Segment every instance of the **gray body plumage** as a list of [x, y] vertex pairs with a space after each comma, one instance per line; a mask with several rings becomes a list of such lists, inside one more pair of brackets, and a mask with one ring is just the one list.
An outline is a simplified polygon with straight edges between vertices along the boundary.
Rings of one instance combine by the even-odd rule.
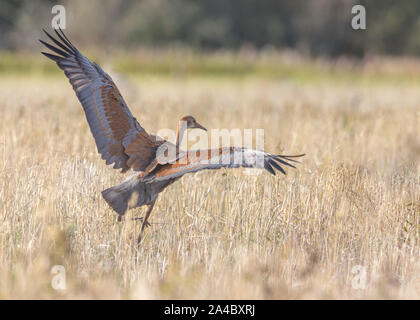
[[177, 180], [177, 178], [151, 183], [146, 183], [139, 179], [137, 173], [127, 179], [122, 183], [118, 185], [102, 191], [102, 196], [113, 209], [120, 215], [124, 215], [127, 210], [130, 209], [143, 206], [155, 201], [159, 193], [163, 191], [168, 186]]

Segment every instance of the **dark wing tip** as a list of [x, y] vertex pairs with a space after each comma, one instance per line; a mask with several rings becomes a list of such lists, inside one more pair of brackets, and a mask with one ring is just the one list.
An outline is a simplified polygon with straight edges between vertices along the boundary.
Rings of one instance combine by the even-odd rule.
[[[278, 156], [274, 156], [271, 158], [281, 164], [294, 168], [296, 168], [295, 166], [290, 163], [287, 162], [287, 161], [291, 161], [299, 163], [298, 161], [294, 161], [293, 159], [284, 158], [276, 157]], [[284, 160], [288, 160], [286, 161]]]
[[282, 174], [286, 175], [286, 173], [284, 169], [272, 159], [269, 160], [270, 165], [274, 167], [275, 169], [279, 170]]
[[269, 162], [270, 161], [264, 161], [264, 168], [273, 175], [276, 175], [274, 170], [271, 166]]
[[294, 158], [302, 157], [306, 155], [304, 152], [303, 154], [295, 155], [276, 155], [279, 157]]
[[58, 54], [64, 57], [68, 57], [69, 55], [68, 53], [63, 51], [58, 48], [57, 48], [42, 40], [39, 40], [42, 44], [53, 52]]
[[60, 61], [64, 58], [63, 57], [57, 56], [49, 53], [43, 52], [40, 53], [42, 54], [48, 58], [58, 63]]
[[64, 41], [62, 42], [59, 41], [51, 35], [44, 29], [42, 28], [43, 31], [48, 38], [53, 41], [53, 42], [67, 53], [71, 55], [75, 53], [73, 48], [67, 45], [66, 44]]
[[74, 50], [76, 50], [75, 46], [74, 46], [64, 33], [61, 28], [59, 28], [60, 34], [55, 28], [54, 30], [58, 37], [70, 48]]
[[303, 154], [295, 155], [284, 155], [282, 156], [289, 157], [301, 157], [306, 155], [304, 152]]
[[296, 167], [290, 163], [288, 162], [292, 162], [299, 163], [301, 162], [291, 158], [297, 158], [305, 156], [305, 154], [301, 154], [297, 155], [269, 155], [267, 160], [264, 162], [264, 166], [266, 170], [273, 174], [274, 174], [273, 171], [274, 173], [273, 167], [277, 170], [281, 172], [282, 174], [286, 175], [286, 172], [281, 165], [283, 165], [291, 167], [296, 169]]

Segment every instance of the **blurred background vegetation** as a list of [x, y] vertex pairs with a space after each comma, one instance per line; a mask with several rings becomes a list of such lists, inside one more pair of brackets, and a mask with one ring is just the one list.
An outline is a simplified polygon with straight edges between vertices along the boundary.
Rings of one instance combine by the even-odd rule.
[[[88, 0], [57, 1], [47, 0], [1, 0], [0, 5], [0, 49], [1, 53], [0, 72], [39, 70], [54, 73], [59, 71], [36, 55], [42, 47], [36, 40], [42, 36], [41, 27], [50, 28], [52, 16], [51, 9], [54, 4], [65, 5], [67, 20], [67, 32], [72, 40], [86, 53], [100, 61], [112, 53], [113, 65], [116, 70], [134, 73], [172, 74], [177, 73], [241, 76], [253, 73], [269, 76], [283, 75], [300, 77], [303, 71], [295, 66], [303, 66], [305, 75], [311, 75], [311, 70], [316, 74], [331, 71], [335, 66], [304, 65], [301, 59], [324, 59], [328, 61], [341, 61], [345, 58], [352, 68], [368, 58], [382, 56], [403, 57], [420, 55], [420, 1], [406, 0], [397, 1], [385, 0]], [[351, 26], [351, 8], [356, 4], [364, 4], [367, 14], [367, 30], [353, 30]], [[378, 70], [377, 78], [382, 78], [382, 70]], [[410, 60], [408, 74], [413, 66]]]

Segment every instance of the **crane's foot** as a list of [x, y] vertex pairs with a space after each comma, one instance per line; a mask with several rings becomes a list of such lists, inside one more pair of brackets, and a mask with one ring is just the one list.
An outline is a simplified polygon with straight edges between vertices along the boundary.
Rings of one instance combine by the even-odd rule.
[[117, 222], [121, 222], [122, 220], [122, 215], [118, 215], [117, 218]]
[[138, 237], [137, 241], [138, 245], [140, 244], [144, 231], [146, 227], [150, 227], [151, 225], [148, 221], [144, 221], [144, 219], [143, 217], [139, 217], [137, 218], [133, 218], [133, 220], [137, 220], [142, 221], [142, 225], [141, 230]]
[[[144, 218], [142, 217], [137, 217], [132, 219], [135, 221], [142, 221], [143, 223]], [[145, 223], [145, 227], [150, 227], [151, 225], [147, 220]]]

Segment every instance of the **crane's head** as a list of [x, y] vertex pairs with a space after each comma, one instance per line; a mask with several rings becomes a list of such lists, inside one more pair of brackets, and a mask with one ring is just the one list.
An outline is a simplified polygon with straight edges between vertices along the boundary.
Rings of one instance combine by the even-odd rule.
[[186, 128], [192, 129], [194, 128], [201, 129], [207, 131], [207, 129], [196, 121], [196, 119], [192, 116], [188, 115], [183, 117], [180, 119], [180, 122], [185, 122], [186, 124]]

